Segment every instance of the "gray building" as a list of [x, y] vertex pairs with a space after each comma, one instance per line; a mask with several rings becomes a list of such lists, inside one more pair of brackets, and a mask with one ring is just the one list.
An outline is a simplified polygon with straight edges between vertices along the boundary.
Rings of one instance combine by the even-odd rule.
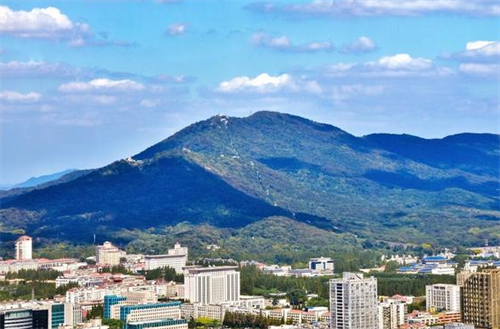
[[341, 279], [334, 279], [330, 280], [330, 308], [331, 318], [330, 329], [379, 329], [378, 312], [377, 289], [377, 281], [375, 277], [364, 278], [362, 274], [352, 273], [345, 272]]

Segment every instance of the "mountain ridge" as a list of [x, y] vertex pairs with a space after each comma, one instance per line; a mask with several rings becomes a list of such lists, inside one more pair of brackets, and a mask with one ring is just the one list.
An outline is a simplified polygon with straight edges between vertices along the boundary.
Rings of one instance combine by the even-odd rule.
[[[205, 223], [218, 227], [239, 229], [265, 218], [283, 216], [326, 230], [354, 234], [364, 239], [388, 239], [397, 242], [453, 244], [460, 239], [472, 245], [486, 238], [495, 241], [498, 231], [494, 224], [500, 217], [498, 206], [499, 179], [495, 171], [500, 152], [500, 135], [458, 134], [435, 140], [386, 134], [375, 134], [357, 137], [336, 127], [296, 116], [274, 112], [258, 112], [247, 118], [216, 116], [191, 125], [128, 159], [120, 160], [71, 180], [2, 200], [0, 218], [4, 223], [0, 228], [5, 231], [21, 230], [27, 233], [50, 237], [65, 231], [66, 238], [87, 242], [92, 232], [99, 231], [111, 236], [123, 229], [143, 229], [174, 225], [186, 221], [197, 225]], [[446, 226], [452, 234], [442, 237], [431, 229], [437, 225]], [[37, 218], [27, 225], [20, 218], [22, 213]], [[473, 152], [470, 162], [462, 152]]]

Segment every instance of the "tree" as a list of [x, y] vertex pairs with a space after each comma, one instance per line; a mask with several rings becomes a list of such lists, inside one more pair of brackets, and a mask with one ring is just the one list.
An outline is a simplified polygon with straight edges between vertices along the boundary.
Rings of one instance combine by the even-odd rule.
[[385, 264], [385, 273], [396, 273], [396, 270], [401, 266], [395, 261], [390, 261]]
[[292, 306], [297, 309], [301, 308], [304, 306], [307, 299], [306, 293], [301, 289], [293, 289], [287, 293], [287, 296]]

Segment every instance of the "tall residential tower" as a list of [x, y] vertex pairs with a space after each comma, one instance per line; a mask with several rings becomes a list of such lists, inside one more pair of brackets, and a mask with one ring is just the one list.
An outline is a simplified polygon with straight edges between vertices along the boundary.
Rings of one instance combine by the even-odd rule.
[[331, 320], [330, 329], [378, 329], [379, 325], [378, 318], [377, 285], [377, 281], [375, 277], [364, 278], [362, 274], [352, 273], [343, 273], [343, 278], [330, 280], [330, 304]]

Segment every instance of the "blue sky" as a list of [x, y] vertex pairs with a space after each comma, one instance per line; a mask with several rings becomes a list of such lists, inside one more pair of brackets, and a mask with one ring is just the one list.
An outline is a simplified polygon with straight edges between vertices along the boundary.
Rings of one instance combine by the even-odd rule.
[[71, 168], [95, 168], [134, 154], [190, 124], [217, 114], [244, 116], [260, 110], [273, 110], [291, 113], [334, 125], [358, 136], [376, 132], [405, 133], [432, 138], [463, 132], [499, 132], [500, 6], [496, 0], [418, 0], [357, 0], [256, 2], [252, 1], [3, 1], [0, 10], [0, 103], [1, 113], [0, 184], [19, 182], [29, 177]]

